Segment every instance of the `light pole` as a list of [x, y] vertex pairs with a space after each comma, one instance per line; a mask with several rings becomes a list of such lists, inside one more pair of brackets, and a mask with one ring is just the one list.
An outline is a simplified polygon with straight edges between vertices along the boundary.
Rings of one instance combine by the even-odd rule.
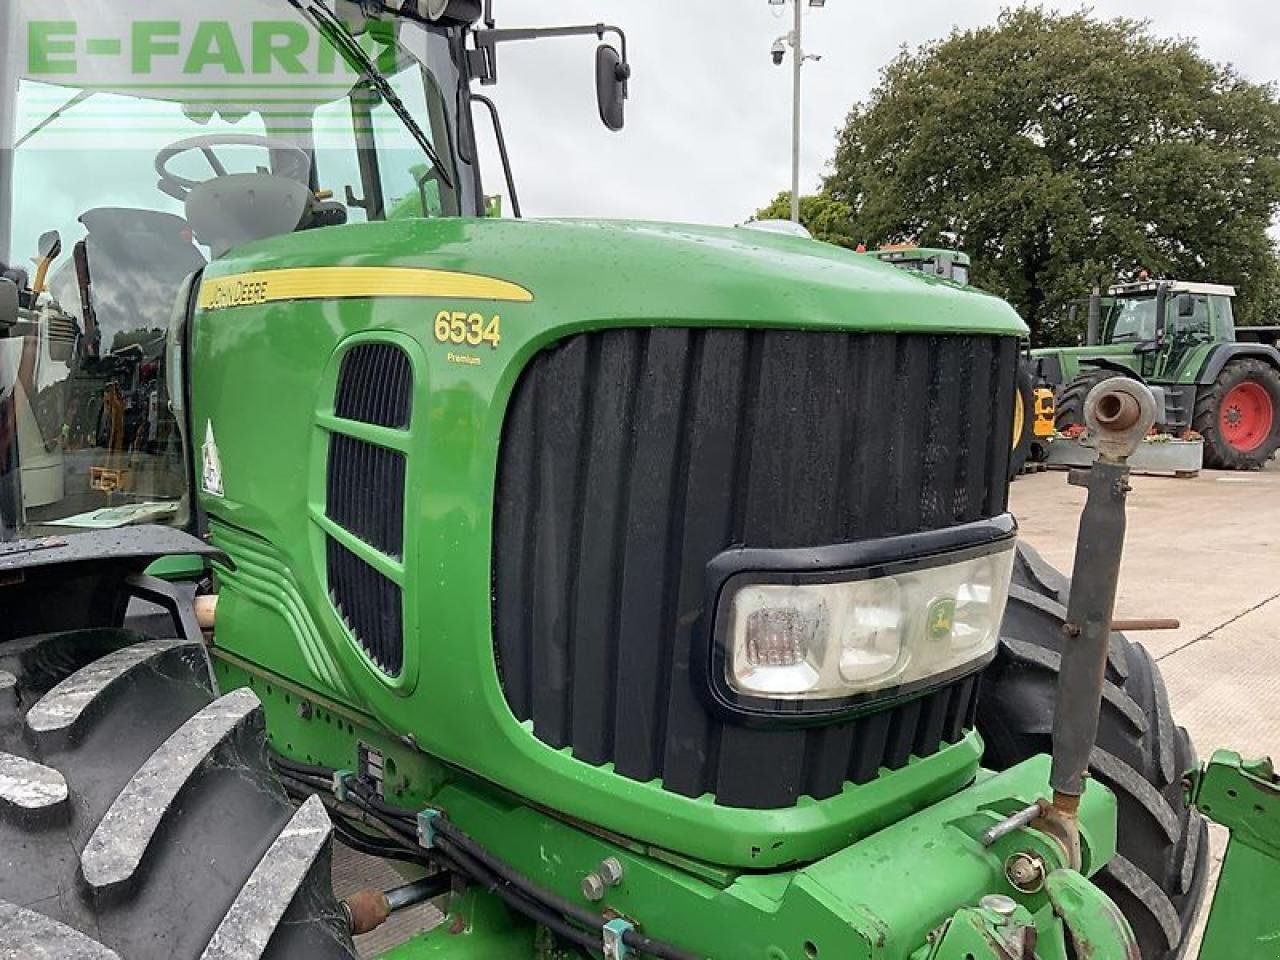
[[[774, 42], [772, 54], [775, 65], [782, 65], [787, 45], [791, 47], [793, 60], [792, 172], [791, 201], [791, 221], [800, 223], [799, 174], [801, 131], [801, 81], [803, 64], [807, 60], [821, 60], [820, 55], [806, 55], [803, 48], [803, 15], [802, 0], [769, 0], [770, 6], [784, 6], [788, 1], [794, 5], [794, 25], [792, 31]], [[808, 6], [815, 8], [825, 7], [825, 0], [808, 0]]]

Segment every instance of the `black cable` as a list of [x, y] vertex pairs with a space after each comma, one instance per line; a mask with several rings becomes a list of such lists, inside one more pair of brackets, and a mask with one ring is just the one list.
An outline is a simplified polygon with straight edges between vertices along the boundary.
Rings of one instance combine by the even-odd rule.
[[440, 846], [445, 855], [456, 864], [458, 872], [475, 878], [490, 892], [504, 900], [516, 912], [552, 931], [555, 935], [579, 946], [600, 950], [602, 943], [600, 934], [587, 932], [571, 925], [563, 918], [539, 905], [503, 879], [487, 873], [484, 867], [455, 846], [446, 838], [441, 838]]
[[[540, 886], [495, 856], [445, 817], [441, 815], [434, 825], [443, 836], [448, 858], [459, 862], [457, 872], [474, 877], [488, 875], [500, 882], [486, 885], [519, 912], [579, 945], [598, 949], [600, 940], [554, 917], [552, 910], [591, 930], [599, 930], [602, 924], [601, 916]], [[364, 810], [408, 843], [417, 844], [417, 813], [406, 808], [396, 807], [371, 794], [363, 784], [353, 780], [348, 786], [348, 795]], [[701, 960], [698, 956], [673, 945], [632, 930], [624, 933], [623, 940], [629, 947], [663, 960]], [[292, 766], [313, 777], [328, 772], [332, 783], [332, 772], [323, 768], [285, 760], [283, 765]], [[394, 822], [386, 822], [385, 818], [393, 818]]]

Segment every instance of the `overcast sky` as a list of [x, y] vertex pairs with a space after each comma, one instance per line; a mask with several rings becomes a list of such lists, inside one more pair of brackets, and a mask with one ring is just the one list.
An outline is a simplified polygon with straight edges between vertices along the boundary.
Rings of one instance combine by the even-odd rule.
[[[625, 132], [610, 134], [597, 120], [593, 90], [594, 44], [591, 40], [549, 40], [504, 46], [500, 54], [500, 84], [485, 90], [499, 103], [526, 216], [610, 216], [723, 223], [740, 222], [790, 184], [790, 69], [774, 67], [768, 54], [774, 39], [790, 30], [790, 11], [756, 0], [494, 0], [499, 27], [609, 21], [627, 30], [634, 73]], [[947, 34], [955, 26], [966, 28], [993, 23], [1003, 3], [982, 0], [916, 0], [910, 3], [828, 0], [825, 9], [806, 10], [805, 47], [824, 59], [805, 66], [801, 192], [813, 191], [833, 153], [834, 135], [852, 104], [867, 97], [881, 69], [904, 43], [912, 47]], [[1156, 34], [1194, 38], [1207, 57], [1232, 64], [1256, 81], [1280, 82], [1280, 4], [1272, 0], [1146, 0], [1095, 0], [1095, 14], [1151, 19]], [[486, 169], [487, 190], [499, 188], [500, 168]], [[1047, 2], [1044, 6], [1073, 11], [1081, 5]]]

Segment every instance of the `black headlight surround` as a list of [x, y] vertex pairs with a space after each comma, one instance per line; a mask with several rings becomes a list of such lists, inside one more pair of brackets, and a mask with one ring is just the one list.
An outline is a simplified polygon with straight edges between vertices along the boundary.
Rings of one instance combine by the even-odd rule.
[[996, 517], [938, 530], [811, 548], [742, 548], [723, 551], [706, 565], [707, 596], [693, 651], [695, 680], [711, 711], [725, 719], [746, 726], [809, 726], [830, 724], [878, 711], [891, 704], [914, 698], [986, 668], [995, 652], [975, 662], [919, 681], [848, 697], [817, 700], [778, 700], [742, 694], [729, 685], [726, 668], [730, 654], [729, 606], [739, 587], [761, 584], [804, 585], [858, 581], [945, 565], [992, 554], [1008, 547], [1018, 530], [1013, 515], [1005, 513]]

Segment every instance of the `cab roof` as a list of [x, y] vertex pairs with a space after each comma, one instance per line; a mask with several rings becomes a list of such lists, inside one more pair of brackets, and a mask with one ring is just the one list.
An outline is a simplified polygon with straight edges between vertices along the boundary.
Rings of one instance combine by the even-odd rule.
[[1170, 293], [1185, 293], [1232, 297], [1236, 296], [1235, 286], [1172, 280], [1163, 281], [1145, 281], [1111, 286], [1108, 291], [1108, 296], [1130, 296], [1156, 293], [1161, 284], [1166, 285]]

